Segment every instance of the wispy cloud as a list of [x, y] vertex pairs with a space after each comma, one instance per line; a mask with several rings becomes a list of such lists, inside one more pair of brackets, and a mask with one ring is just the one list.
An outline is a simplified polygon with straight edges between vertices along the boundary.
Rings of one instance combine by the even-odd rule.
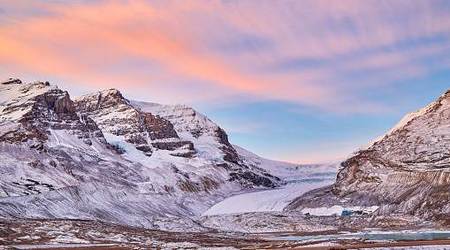
[[365, 98], [358, 93], [374, 88], [373, 83], [393, 84], [398, 80], [427, 74], [436, 68], [429, 65], [429, 61], [439, 64], [449, 52], [450, 23], [449, 6], [443, 1], [348, 1], [344, 4], [337, 1], [286, 1], [105, 1], [91, 2], [79, 1], [69, 4], [57, 1], [51, 3], [17, 1], [0, 3], [1, 12], [0, 37], [0, 65], [31, 74], [47, 74], [96, 88], [114, 86], [126, 89], [142, 100], [147, 93], [155, 93], [164, 102], [215, 102], [219, 99], [240, 102], [251, 100], [279, 100], [339, 112], [375, 112], [386, 109], [383, 103]]

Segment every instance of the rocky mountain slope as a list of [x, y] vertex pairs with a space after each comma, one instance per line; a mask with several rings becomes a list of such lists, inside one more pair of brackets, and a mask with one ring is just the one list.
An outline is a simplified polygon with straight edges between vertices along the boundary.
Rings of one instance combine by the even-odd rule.
[[298, 198], [290, 204], [286, 210], [295, 210], [306, 211], [305, 208], [340, 206], [344, 207], [357, 206], [362, 210], [369, 207], [379, 208], [372, 212], [379, 217], [398, 214], [400, 216], [414, 216], [423, 220], [436, 221], [447, 224], [450, 212], [450, 90], [428, 106], [405, 117], [390, 131], [367, 148], [358, 152], [353, 156], [342, 163], [342, 168], [338, 173], [336, 183], [332, 186], [313, 191]]
[[278, 186], [283, 182], [262, 168], [246, 163], [245, 157], [240, 155], [228, 141], [225, 131], [204, 116], [189, 107], [152, 104], [127, 100], [118, 90], [107, 90], [91, 94], [72, 100], [68, 93], [46, 82], [24, 83], [17, 79], [11, 79], [0, 84], [0, 194], [0, 217], [95, 219], [149, 228], [175, 230], [203, 230], [201, 226], [190, 217], [203, 213], [210, 206], [238, 190]]

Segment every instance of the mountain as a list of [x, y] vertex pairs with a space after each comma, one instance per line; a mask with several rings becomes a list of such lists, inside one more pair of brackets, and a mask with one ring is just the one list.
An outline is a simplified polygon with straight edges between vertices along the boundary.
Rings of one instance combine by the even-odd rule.
[[450, 212], [450, 106], [450, 91], [448, 91], [435, 101], [419, 111], [407, 115], [392, 129], [385, 135], [376, 140], [367, 148], [359, 151], [342, 163], [334, 185], [310, 192], [298, 198], [287, 207], [285, 211], [312, 211], [312, 209], [335, 206], [346, 207], [358, 206], [361, 210], [365, 210], [378, 218], [385, 216], [414, 216], [415, 220], [433, 221], [447, 225]]
[[23, 83], [17, 79], [10, 79], [0, 84], [0, 188], [0, 217], [91, 219], [156, 229], [177, 230], [205, 230], [193, 218], [233, 193], [258, 188], [272, 188], [284, 184], [282, 180], [260, 167], [250, 164], [229, 142], [225, 131], [205, 116], [186, 106], [173, 106], [127, 100], [118, 90], [112, 89], [89, 94], [72, 100], [68, 93], [46, 82]]
[[308, 181], [306, 180], [312, 181], [335, 180], [337, 165], [339, 165], [335, 163], [311, 164], [297, 164], [286, 162], [267, 159], [253, 153], [239, 146], [235, 145], [233, 146], [246, 163], [247, 165], [251, 165], [265, 170], [269, 173], [277, 176], [287, 182], [299, 180]]

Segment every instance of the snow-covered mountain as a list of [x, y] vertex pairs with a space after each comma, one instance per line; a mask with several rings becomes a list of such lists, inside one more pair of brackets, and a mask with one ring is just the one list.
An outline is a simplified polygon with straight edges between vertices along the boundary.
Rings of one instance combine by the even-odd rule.
[[45, 82], [23, 83], [14, 78], [0, 84], [0, 188], [0, 217], [95, 219], [150, 228], [203, 230], [191, 217], [202, 213], [214, 204], [239, 191], [280, 186], [283, 182], [263, 167], [248, 163], [246, 156], [240, 154], [229, 142], [225, 131], [205, 116], [186, 106], [171, 106], [131, 101], [127, 99], [117, 90], [112, 89], [94, 93], [72, 100], [67, 92]]
[[428, 221], [438, 221], [448, 225], [448, 217], [450, 210], [450, 91], [448, 91], [429, 105], [419, 111], [409, 114], [384, 136], [376, 140], [367, 148], [358, 152], [353, 156], [342, 163], [342, 168], [338, 174], [336, 182], [333, 186], [317, 190], [300, 197], [289, 205], [288, 210], [302, 210], [306, 207], [314, 207], [338, 205], [342, 206], [379, 207], [375, 214], [382, 216], [403, 215], [412, 215]]
[[338, 163], [320, 164], [297, 164], [286, 162], [267, 159], [253, 153], [239, 146], [234, 145], [234, 147], [243, 160], [247, 165], [251, 165], [256, 167], [261, 168], [270, 173], [279, 177], [287, 182], [292, 180], [305, 179], [312, 180], [316, 179], [319, 181], [327, 179], [328, 180], [334, 180], [335, 178]]

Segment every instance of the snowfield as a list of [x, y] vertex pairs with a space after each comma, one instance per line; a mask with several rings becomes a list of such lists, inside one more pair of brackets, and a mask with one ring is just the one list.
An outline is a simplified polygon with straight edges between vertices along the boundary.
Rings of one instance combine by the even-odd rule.
[[300, 211], [304, 214], [307, 214], [315, 216], [341, 216], [344, 211], [351, 213], [355, 212], [359, 212], [368, 214], [372, 213], [378, 209], [379, 208], [378, 206], [362, 207], [358, 206], [348, 207], [344, 207], [337, 205], [333, 205], [335, 206], [327, 207], [309, 208], [305, 208]]
[[281, 211], [294, 199], [298, 197], [304, 193], [314, 189], [329, 185], [333, 183], [334, 179], [325, 178], [321, 180], [312, 180], [308, 179], [295, 181], [289, 183], [282, 187], [270, 190], [253, 191], [232, 196], [216, 204], [207, 210], [203, 215], [209, 215], [232, 214], [239, 213], [258, 212]]

